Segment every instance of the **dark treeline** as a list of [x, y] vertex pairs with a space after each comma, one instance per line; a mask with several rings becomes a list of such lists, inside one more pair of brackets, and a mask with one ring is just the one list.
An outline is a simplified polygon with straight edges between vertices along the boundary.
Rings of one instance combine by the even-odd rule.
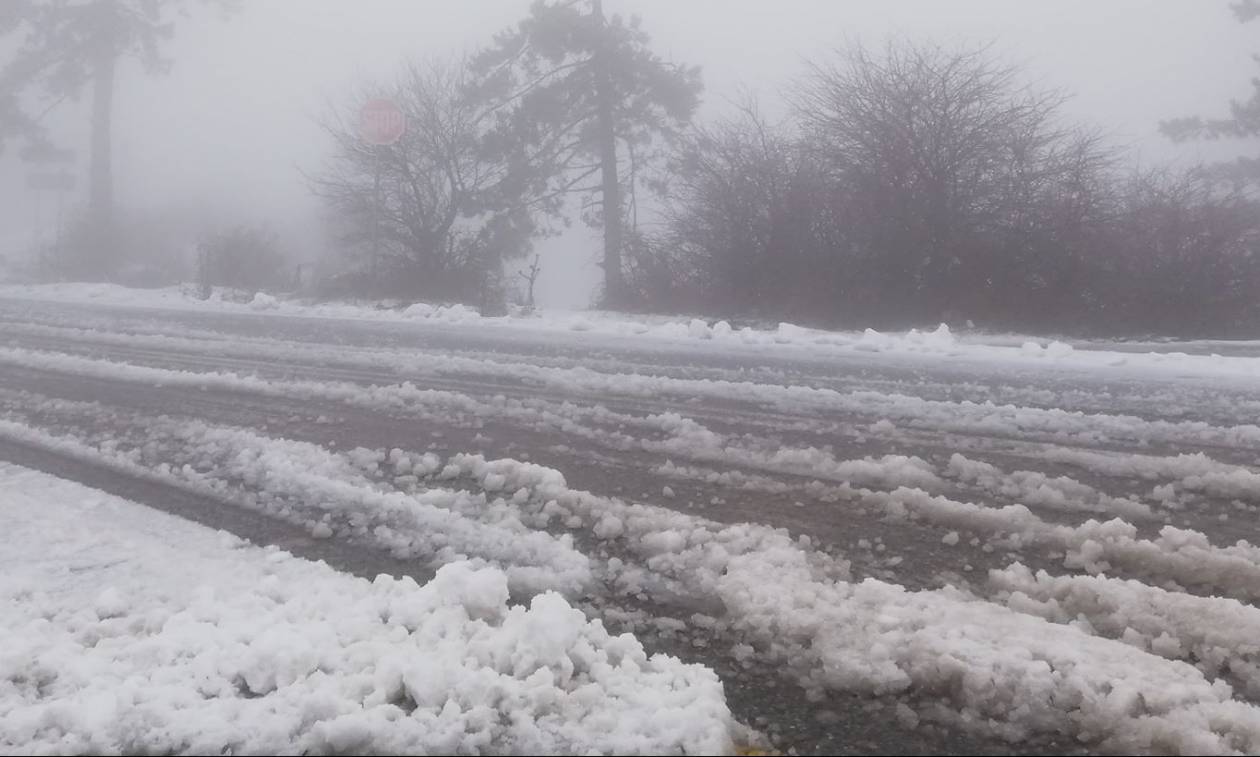
[[[578, 195], [582, 220], [604, 230], [605, 306], [739, 319], [786, 320], [823, 326], [896, 328], [945, 322], [986, 327], [1110, 334], [1242, 335], [1260, 333], [1260, 213], [1247, 180], [1212, 169], [1136, 168], [1100, 133], [1067, 122], [1063, 94], [1026, 87], [1019, 72], [981, 49], [961, 50], [898, 41], [875, 51], [856, 46], [814, 65], [787, 90], [790, 116], [773, 124], [750, 102], [716, 123], [690, 123], [700, 90], [696, 71], [658, 60], [636, 24], [591, 17], [580, 4], [536, 4], [529, 20], [499, 36], [489, 50], [459, 63], [411, 66], [393, 87], [371, 88], [349, 107], [383, 93], [403, 104], [413, 125], [399, 145], [375, 149], [359, 141], [351, 117], [325, 124], [339, 147], [334, 162], [313, 180], [341, 229], [340, 246], [358, 266], [329, 293], [362, 292], [470, 302], [499, 313], [517, 277], [504, 275], [504, 265], [529, 253], [536, 239], [567, 223]], [[638, 198], [648, 196], [652, 212], [640, 211]], [[604, 151], [609, 130], [616, 150]], [[610, 85], [599, 61], [615, 74]]]
[[1115, 333], [1244, 334], [1260, 328], [1260, 213], [1245, 185], [1208, 170], [1142, 170], [1127, 166], [1101, 136], [1063, 122], [1061, 95], [1022, 88], [1017, 70], [999, 64], [983, 51], [956, 52], [934, 46], [896, 43], [876, 54], [860, 48], [811, 69], [792, 91], [792, 117], [785, 123], [768, 124], [751, 105], [729, 120], [696, 129], [675, 152], [663, 227], [638, 239], [632, 274], [645, 307], [840, 325], [909, 326], [942, 320], [990, 327]]
[[[699, 69], [661, 59], [637, 20], [604, 15], [600, 0], [536, 1], [526, 17], [468, 57], [410, 64], [391, 82], [370, 82], [322, 121], [332, 146], [329, 159], [306, 178], [323, 201], [338, 259], [323, 267], [321, 295], [464, 302], [498, 314], [511, 299], [530, 304], [539, 262], [518, 273], [539, 240], [578, 220], [601, 231], [602, 304], [608, 307], [833, 326], [892, 328], [972, 321], [981, 327], [1119, 334], [1260, 336], [1260, 215], [1254, 191], [1260, 160], [1193, 169], [1136, 167], [1101, 134], [1066, 120], [1063, 94], [1027, 87], [1022, 73], [981, 50], [898, 42], [873, 50], [857, 46], [817, 61], [785, 88], [786, 118], [766, 119], [751, 101], [719, 121], [696, 122], [702, 87]], [[113, 210], [110, 140], [115, 61], [138, 55], [154, 73], [163, 70], [171, 20], [189, 7], [235, 8], [234, 0], [95, 0], [84, 5], [25, 0], [0, 14], [0, 38], [18, 42], [13, 62], [0, 70], [0, 137], [49, 148], [35, 109], [91, 92], [93, 103], [89, 206], [44, 256], [46, 276], [159, 284], [190, 269], [202, 287], [260, 288], [298, 280], [268, 228], [232, 224], [204, 233], [183, 265], [152, 251], [170, 249], [170, 221], [141, 223]], [[1181, 118], [1163, 125], [1174, 140], [1260, 136], [1260, 84], [1221, 119]], [[359, 132], [358, 115], [366, 101], [391, 99], [408, 117], [408, 129], [395, 145], [369, 145]], [[1241, 22], [1260, 16], [1260, 3], [1244, 0], [1232, 6]]]

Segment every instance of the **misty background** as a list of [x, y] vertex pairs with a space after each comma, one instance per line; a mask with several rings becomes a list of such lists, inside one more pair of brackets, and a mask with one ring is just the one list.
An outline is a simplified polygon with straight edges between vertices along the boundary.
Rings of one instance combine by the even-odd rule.
[[[194, 218], [207, 228], [223, 223], [266, 223], [276, 230], [286, 256], [312, 261], [327, 251], [320, 204], [302, 174], [319, 171], [332, 147], [315, 119], [343, 105], [363, 83], [392, 80], [403, 62], [473, 51], [528, 13], [529, 0], [247, 0], [230, 16], [194, 5], [188, 17], [179, 17], [167, 52], [174, 66], [165, 76], [147, 76], [133, 60], [120, 65], [114, 108], [114, 176], [117, 207]], [[1073, 95], [1063, 110], [1070, 119], [1097, 125], [1141, 162], [1215, 160], [1235, 154], [1239, 144], [1194, 141], [1177, 145], [1159, 133], [1159, 121], [1185, 115], [1223, 113], [1229, 100], [1246, 97], [1258, 27], [1238, 23], [1224, 1], [1075, 0], [1035, 3], [1000, 0], [884, 0], [740, 2], [729, 0], [605, 0], [607, 14], [639, 15], [655, 49], [664, 59], [701, 66], [705, 88], [698, 123], [720, 116], [745, 94], [755, 94], [770, 117], [784, 110], [783, 88], [804, 70], [804, 62], [852, 41], [878, 46], [890, 37], [954, 44], [992, 43], [995, 57], [1021, 65], [1034, 85], [1062, 89]], [[588, 307], [600, 278], [598, 233], [576, 223], [569, 232], [537, 242], [543, 263], [536, 296], [541, 306]], [[0, 254], [20, 255], [41, 228], [50, 234], [56, 208], [25, 189], [25, 168], [11, 149], [0, 155]], [[81, 206], [85, 199], [90, 96], [60, 106], [46, 118], [52, 140], [76, 150], [80, 181], [70, 203]]]

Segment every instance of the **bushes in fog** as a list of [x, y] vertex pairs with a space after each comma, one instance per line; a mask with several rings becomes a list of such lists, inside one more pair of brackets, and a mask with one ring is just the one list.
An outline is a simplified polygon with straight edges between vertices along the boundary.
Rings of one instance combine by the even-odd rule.
[[74, 217], [52, 238], [37, 246], [36, 276], [42, 280], [68, 280], [109, 281], [128, 286], [146, 287], [167, 286], [186, 279], [192, 270], [189, 242], [199, 221], [195, 214], [183, 209], [170, 207], [157, 210], [121, 212], [115, 216], [110, 234], [112, 241], [108, 248], [101, 247], [98, 229], [89, 217]]
[[213, 233], [203, 238], [197, 245], [196, 277], [201, 296], [208, 297], [215, 286], [251, 291], [277, 287], [289, 283], [285, 258], [280, 252], [276, 235], [264, 227], [243, 225]]
[[1125, 167], [1097, 135], [1063, 123], [1060, 95], [1022, 87], [1016, 70], [997, 63], [983, 51], [950, 51], [934, 46], [897, 43], [876, 54], [859, 47], [827, 64], [814, 65], [795, 90], [793, 116], [784, 124], [770, 124], [750, 106], [724, 122], [697, 128], [678, 150], [663, 230], [635, 244], [631, 274], [645, 306], [840, 324], [900, 326], [946, 319], [999, 327], [1221, 333], [1260, 326], [1255, 295], [1260, 292], [1259, 214], [1248, 194], [1195, 171], [1134, 171]]

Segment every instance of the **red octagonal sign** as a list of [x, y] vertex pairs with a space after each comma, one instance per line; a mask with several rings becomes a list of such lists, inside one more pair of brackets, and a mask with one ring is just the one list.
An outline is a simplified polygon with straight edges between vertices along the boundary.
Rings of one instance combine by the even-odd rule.
[[366, 142], [373, 145], [391, 145], [398, 141], [406, 130], [406, 116], [391, 99], [373, 99], [364, 104], [360, 112], [360, 128], [361, 138]]

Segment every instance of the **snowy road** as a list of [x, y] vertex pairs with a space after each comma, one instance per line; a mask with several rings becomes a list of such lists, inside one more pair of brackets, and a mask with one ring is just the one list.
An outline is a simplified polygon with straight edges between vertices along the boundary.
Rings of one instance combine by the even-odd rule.
[[371, 577], [382, 571], [428, 580], [441, 565], [465, 559], [501, 570], [515, 602], [552, 589], [613, 630], [633, 632], [646, 646], [716, 670], [734, 716], [768, 733], [777, 748], [810, 752], [928, 751], [1258, 752], [1260, 740], [1260, 547], [1254, 547], [1260, 491], [1260, 364], [1252, 345], [1064, 345], [934, 334], [824, 336], [784, 327], [767, 335], [707, 324], [617, 328], [598, 323], [499, 323], [475, 319], [320, 317], [288, 310], [149, 308], [0, 296], [0, 457]]

